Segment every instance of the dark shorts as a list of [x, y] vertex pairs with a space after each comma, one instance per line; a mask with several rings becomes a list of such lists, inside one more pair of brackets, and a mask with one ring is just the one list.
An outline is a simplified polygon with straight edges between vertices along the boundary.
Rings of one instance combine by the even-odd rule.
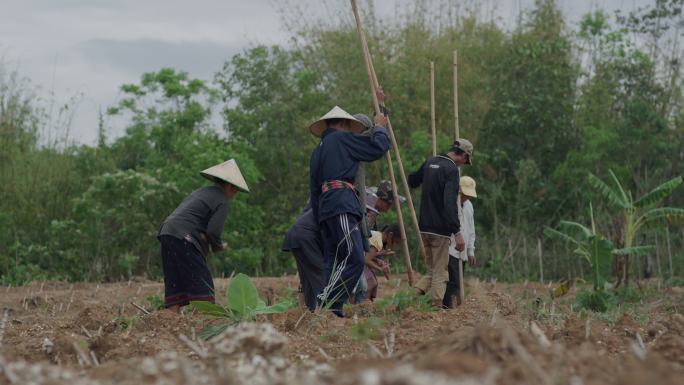
[[215, 299], [213, 280], [204, 257], [191, 242], [171, 236], [164, 235], [159, 237], [161, 244], [161, 252], [165, 289], [165, 307], [177, 305], [186, 305], [191, 301], [208, 301], [213, 303]]

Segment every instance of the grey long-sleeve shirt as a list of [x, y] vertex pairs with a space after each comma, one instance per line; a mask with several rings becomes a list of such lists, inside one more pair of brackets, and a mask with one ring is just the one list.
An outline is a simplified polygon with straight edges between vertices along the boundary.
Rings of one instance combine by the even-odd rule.
[[[221, 236], [223, 226], [229, 210], [229, 200], [218, 186], [208, 186], [196, 190], [186, 197], [180, 205], [164, 221], [159, 232], [159, 236], [166, 235], [190, 241], [201, 252], [205, 255], [208, 251], [208, 246], [215, 250], [220, 250], [222, 245]], [[209, 245], [202, 241], [205, 236]]]

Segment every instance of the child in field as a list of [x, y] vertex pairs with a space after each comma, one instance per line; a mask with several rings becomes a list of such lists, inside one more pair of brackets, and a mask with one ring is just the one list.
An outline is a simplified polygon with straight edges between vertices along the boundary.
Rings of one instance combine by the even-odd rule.
[[460, 194], [462, 210], [461, 209], [462, 218], [460, 218], [461, 227], [461, 231], [465, 244], [464, 250], [460, 252], [456, 251], [454, 235], [453, 234], [449, 251], [450, 256], [448, 266], [448, 275], [449, 279], [442, 304], [446, 308], [453, 308], [453, 297], [456, 296], [458, 307], [461, 303], [460, 291], [459, 270], [458, 265], [459, 259], [463, 261], [463, 269], [465, 272], [465, 261], [472, 267], [476, 266], [475, 249], [475, 242], [474, 211], [473, 206], [469, 199], [477, 197], [476, 190], [476, 183], [474, 179], [467, 176], [460, 177]]
[[370, 251], [365, 253], [365, 264], [363, 273], [356, 290], [354, 303], [359, 304], [366, 300], [374, 301], [377, 296], [378, 281], [375, 273], [382, 273], [389, 281], [389, 272], [390, 264], [384, 258], [393, 254], [393, 250], [402, 241], [400, 229], [398, 224], [394, 223], [384, 227], [381, 232], [375, 231], [371, 231], [371, 236], [369, 239], [370, 247]]

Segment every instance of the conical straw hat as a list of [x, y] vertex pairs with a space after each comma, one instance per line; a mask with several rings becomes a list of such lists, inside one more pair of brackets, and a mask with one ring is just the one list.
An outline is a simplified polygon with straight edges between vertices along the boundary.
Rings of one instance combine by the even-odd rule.
[[199, 173], [204, 177], [215, 182], [218, 180], [229, 183], [237, 188], [241, 191], [249, 193], [249, 189], [245, 180], [234, 158], [206, 169]]
[[362, 133], [366, 129], [362, 122], [357, 119], [336, 105], [335, 107], [322, 117], [318, 120], [311, 124], [309, 128], [312, 134], [318, 137], [320, 137], [327, 127], [326, 120], [331, 119], [345, 119], [351, 121], [351, 131], [358, 133]]

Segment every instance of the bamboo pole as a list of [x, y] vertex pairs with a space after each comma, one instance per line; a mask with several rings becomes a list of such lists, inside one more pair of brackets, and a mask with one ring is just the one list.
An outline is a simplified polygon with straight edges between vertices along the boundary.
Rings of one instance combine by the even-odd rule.
[[[356, 27], [359, 37], [364, 60], [365, 67], [369, 81], [376, 115], [381, 115], [380, 106], [377, 97], [376, 92], [379, 87], [372, 64], [365, 37], [361, 29], [359, 16], [357, 6], [355, 0], [350, 0], [356, 23]], [[413, 286], [415, 279], [412, 267], [408, 245], [408, 241], [403, 220], [403, 215], [401, 211], [396, 180], [394, 173], [390, 152], [386, 152], [386, 158], [393, 190], [393, 194], [401, 233], [403, 241], [402, 243], [408, 278], [410, 286]], [[391, 124], [388, 116], [388, 130], [392, 145], [397, 155], [397, 162], [401, 173], [408, 202], [410, 208], [413, 209], [412, 201], [410, 193], [403, 169], [396, 140], [394, 136]], [[421, 247], [421, 255], [424, 256], [424, 250], [420, 236], [419, 243]], [[411, 210], [412, 215], [415, 216], [415, 212]]]
[[542, 243], [540, 237], [537, 240], [538, 262], [539, 261], [540, 282], [543, 284], [544, 282], [543, 260], [543, 256]]
[[453, 77], [454, 99], [454, 104], [455, 126], [455, 139], [459, 139], [460, 137], [459, 121], [458, 106], [458, 81], [457, 83], [458, 75], [458, 67], [457, 54], [457, 50], [454, 50], [453, 55]]
[[[458, 103], [457, 67], [457, 52], [455, 49], [454, 54], [454, 76], [453, 80], [454, 92], [454, 106], [455, 128], [455, 136], [454, 140], [458, 140], [460, 137], [459, 126]], [[461, 302], [462, 303], [465, 296], [464, 287], [463, 260], [459, 258], [458, 260], [459, 288], [459, 294]], [[460, 192], [457, 201], [457, 206], [459, 221], [463, 222], [461, 202]], [[458, 167], [458, 173], [460, 178], [460, 167]], [[466, 250], [466, 258], [467, 256], [467, 248]]]
[[436, 123], [435, 100], [435, 76], [434, 61], [430, 61], [430, 81], [431, 105], [430, 103], [431, 111], [431, 128], [432, 150], [432, 155], [437, 156], [436, 128]]
[[[419, 249], [419, 254], [424, 263], [427, 259], [424, 244], [422, 239], [419, 225], [411, 194], [397, 142], [395, 137], [390, 118], [388, 116], [388, 129], [392, 143], [397, 159], [397, 164], [402, 180], [402, 184], [405, 191], [411, 221], [416, 232]], [[380, 87], [368, 47], [364, 32], [360, 31], [363, 38], [363, 42], [365, 49], [365, 53], [369, 60], [369, 64], [371, 71], [373, 84], [377, 90]], [[395, 195], [395, 201], [398, 197], [398, 191]]]
[[661, 258], [660, 253], [660, 249], [658, 237], [658, 233], [657, 230], [654, 234], [655, 240], [655, 249], [658, 274], [661, 281], [663, 277], [662, 272]]
[[668, 251], [670, 280], [672, 280], [674, 275], [673, 270], [673, 261], [670, 236], [669, 226], [666, 226], [666, 233], [667, 251]]

